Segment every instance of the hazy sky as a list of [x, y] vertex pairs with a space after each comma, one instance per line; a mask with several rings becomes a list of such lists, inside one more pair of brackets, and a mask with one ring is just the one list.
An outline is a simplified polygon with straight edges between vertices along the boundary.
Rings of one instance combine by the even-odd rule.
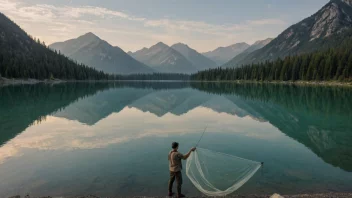
[[187, 43], [191, 47], [201, 52], [212, 50], [220, 46], [226, 46], [239, 42], [246, 42], [250, 44], [258, 40], [276, 36], [289, 26], [313, 14], [329, 0], [0, 0], [0, 10], [18, 24], [31, 35], [43, 40], [48, 44], [77, 37], [87, 32], [92, 32], [113, 45], [121, 47], [124, 51], [134, 51], [144, 47], [148, 47], [160, 41], [170, 45], [179, 42]]

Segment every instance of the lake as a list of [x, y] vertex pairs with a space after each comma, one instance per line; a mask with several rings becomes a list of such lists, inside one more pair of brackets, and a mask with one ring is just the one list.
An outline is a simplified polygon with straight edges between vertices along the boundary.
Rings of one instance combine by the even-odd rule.
[[[33, 196], [66, 196], [94, 194], [100, 196], [163, 196], [167, 194], [167, 184], [169, 175], [167, 156], [173, 141], [180, 142], [180, 151], [186, 152], [197, 142], [206, 126], [207, 130], [200, 143], [199, 147], [265, 163], [263, 167], [242, 187], [234, 194], [270, 194], [275, 193], [286, 194], [352, 191], [352, 92], [350, 88], [337, 87], [303, 86], [264, 84], [152, 82], [132, 82], [126, 83], [117, 82], [113, 83], [64, 83], [51, 85], [43, 84], [0, 87], [0, 197], [29, 194]], [[188, 195], [196, 196], [201, 194], [192, 184], [183, 171], [184, 182], [183, 192]]]

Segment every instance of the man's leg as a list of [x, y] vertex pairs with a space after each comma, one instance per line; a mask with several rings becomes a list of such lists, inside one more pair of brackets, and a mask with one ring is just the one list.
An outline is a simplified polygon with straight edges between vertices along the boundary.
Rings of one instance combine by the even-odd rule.
[[175, 173], [177, 184], [177, 192], [179, 196], [181, 195], [182, 181], [182, 174], [180, 170], [179, 172], [177, 172]]
[[170, 176], [168, 188], [170, 194], [172, 192], [173, 182], [174, 184], [176, 174], [175, 173], [170, 171]]

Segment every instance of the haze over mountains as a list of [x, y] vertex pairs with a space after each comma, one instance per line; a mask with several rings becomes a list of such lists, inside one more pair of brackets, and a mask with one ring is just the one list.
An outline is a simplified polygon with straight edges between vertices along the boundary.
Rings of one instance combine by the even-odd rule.
[[118, 47], [114, 47], [107, 42], [101, 39], [92, 33], [88, 33], [75, 39], [72, 39], [64, 42], [52, 43], [49, 47], [58, 51], [59, 51], [70, 58], [84, 64], [107, 73], [118, 74], [148, 73], [154, 72], [154, 70], [130, 57], [128, 54]]
[[223, 65], [223, 67], [231, 66], [236, 65], [244, 59], [251, 53], [257, 50], [262, 48], [268, 44], [273, 40], [272, 38], [268, 38], [264, 40], [262, 40], [256, 41], [256, 42], [241, 53], [236, 56], [233, 58], [228, 62]]
[[335, 47], [339, 43], [334, 43], [333, 36], [337, 35], [343, 31], [352, 27], [352, 0], [331, 0], [329, 2], [313, 15], [305, 19], [298, 23], [291, 26], [284, 31], [276, 38], [264, 47], [249, 54], [246, 57], [239, 61], [234, 61], [230, 64], [225, 65], [234, 67], [245, 64], [257, 63], [268, 60], [274, 60], [278, 58], [282, 58], [289, 55], [299, 54], [312, 52], [318, 50], [322, 50], [331, 47]]
[[240, 43], [238, 43], [225, 47], [219, 47], [212, 51], [202, 53], [203, 55], [209, 58], [217, 63], [217, 65], [222, 65], [245, 50], [250, 47], [250, 45], [244, 42]]
[[214, 61], [206, 57], [195, 50], [191, 48], [187, 45], [182, 43], [178, 43], [171, 46], [171, 47], [180, 53], [185, 57], [199, 70], [203, 70], [216, 67], [217, 65]]

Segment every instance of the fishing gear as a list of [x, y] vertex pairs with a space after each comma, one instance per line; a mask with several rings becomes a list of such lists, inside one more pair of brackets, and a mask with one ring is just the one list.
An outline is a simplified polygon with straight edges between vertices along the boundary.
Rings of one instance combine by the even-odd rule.
[[195, 147], [197, 147], [203, 136], [208, 126], [206, 126], [202, 134]]

